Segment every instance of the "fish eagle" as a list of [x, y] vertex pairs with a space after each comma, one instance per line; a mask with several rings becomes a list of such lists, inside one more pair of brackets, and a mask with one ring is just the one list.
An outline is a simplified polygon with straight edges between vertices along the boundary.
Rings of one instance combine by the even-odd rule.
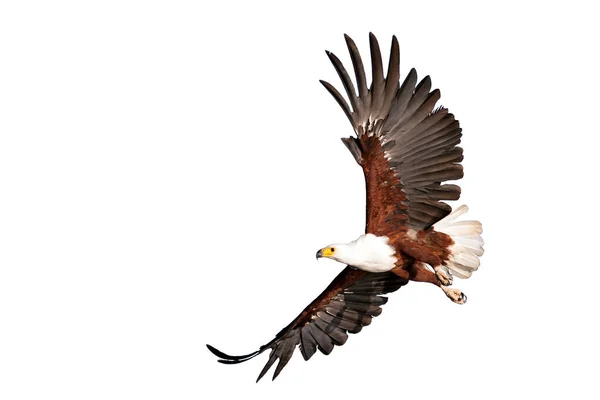
[[467, 210], [466, 205], [453, 210], [445, 201], [459, 199], [461, 191], [458, 185], [442, 183], [463, 178], [463, 149], [459, 147], [461, 131], [458, 121], [445, 107], [435, 107], [441, 93], [438, 89], [432, 90], [429, 75], [417, 83], [417, 72], [412, 68], [400, 85], [399, 46], [395, 35], [392, 40], [387, 76], [384, 76], [380, 48], [376, 37], [370, 33], [370, 49], [372, 76], [369, 88], [360, 52], [352, 39], [345, 35], [356, 79], [355, 88], [345, 67], [333, 53], [326, 52], [340, 78], [350, 104], [329, 82], [320, 81], [339, 104], [351, 123], [356, 136], [341, 139], [364, 172], [366, 184], [366, 232], [352, 242], [331, 244], [317, 251], [316, 258], [329, 258], [347, 265], [323, 292], [269, 342], [250, 354], [235, 356], [228, 355], [209, 345], [208, 349], [224, 364], [235, 364], [247, 361], [270, 349], [269, 359], [259, 375], [257, 383], [278, 359], [273, 376], [274, 380], [290, 360], [298, 345], [304, 360], [309, 360], [318, 350], [326, 355], [346, 342], [349, 333], [357, 333], [381, 313], [381, 307], [388, 299], [381, 295], [398, 290], [410, 281], [429, 282], [441, 288], [448, 298], [459, 305], [465, 303], [467, 298], [460, 290], [450, 287], [454, 277], [467, 278], [480, 266], [479, 258], [483, 253], [482, 227], [478, 221], [457, 221]]

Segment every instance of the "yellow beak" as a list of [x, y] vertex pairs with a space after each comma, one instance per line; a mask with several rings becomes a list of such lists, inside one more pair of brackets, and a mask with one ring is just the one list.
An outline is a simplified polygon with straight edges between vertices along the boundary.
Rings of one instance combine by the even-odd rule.
[[325, 247], [327, 248], [320, 249], [316, 254], [316, 258], [318, 259], [324, 257], [331, 257], [334, 253], [334, 249], [330, 247]]

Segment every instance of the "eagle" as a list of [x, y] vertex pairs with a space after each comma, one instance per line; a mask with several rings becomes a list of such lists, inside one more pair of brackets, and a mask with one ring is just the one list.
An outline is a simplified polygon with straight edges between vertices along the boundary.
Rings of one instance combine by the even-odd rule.
[[356, 80], [356, 88], [341, 61], [332, 52], [326, 52], [343, 85], [349, 104], [335, 87], [324, 81], [320, 81], [341, 107], [353, 127], [356, 136], [341, 139], [363, 171], [366, 184], [366, 231], [352, 242], [331, 244], [317, 251], [315, 257], [332, 259], [346, 265], [323, 292], [269, 342], [250, 354], [233, 357], [207, 344], [208, 349], [224, 364], [235, 364], [247, 361], [270, 349], [268, 361], [258, 376], [257, 383], [278, 359], [272, 380], [277, 377], [290, 360], [297, 346], [306, 361], [318, 351], [327, 355], [347, 341], [348, 333], [358, 333], [382, 312], [381, 306], [388, 301], [384, 294], [396, 291], [410, 281], [427, 282], [439, 287], [452, 302], [463, 305], [468, 298], [461, 290], [450, 287], [454, 277], [465, 279], [478, 269], [483, 252], [482, 227], [479, 221], [457, 219], [469, 209], [463, 205], [454, 210], [443, 201], [458, 200], [461, 193], [460, 186], [443, 182], [460, 180], [463, 176], [463, 149], [458, 146], [462, 135], [459, 123], [447, 109], [437, 105], [441, 91], [433, 89], [429, 75], [418, 82], [416, 70], [412, 69], [400, 84], [399, 59], [399, 46], [396, 36], [392, 40], [387, 75], [384, 75], [381, 51], [376, 37], [370, 32], [371, 83], [369, 88], [362, 59], [356, 44], [349, 36], [345, 37]]

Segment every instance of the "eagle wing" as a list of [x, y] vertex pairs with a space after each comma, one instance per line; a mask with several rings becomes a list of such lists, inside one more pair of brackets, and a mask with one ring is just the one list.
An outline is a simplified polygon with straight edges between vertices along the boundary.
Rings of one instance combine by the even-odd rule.
[[428, 228], [451, 212], [451, 207], [443, 200], [458, 200], [461, 191], [459, 186], [442, 182], [463, 178], [463, 170], [460, 164], [463, 158], [460, 146], [461, 129], [457, 120], [444, 107], [434, 108], [441, 95], [438, 89], [432, 90], [429, 75], [418, 83], [416, 71], [411, 69], [401, 86], [399, 80], [399, 48], [397, 38], [393, 36], [387, 76], [383, 74], [382, 57], [377, 39], [370, 33], [370, 46], [372, 73], [371, 87], [367, 88], [365, 71], [360, 54], [353, 40], [345, 35], [356, 78], [358, 93], [342, 63], [333, 53], [327, 53], [342, 82], [350, 103], [328, 82], [320, 81], [337, 101], [352, 124], [357, 136], [342, 139], [364, 171], [367, 191], [367, 207], [366, 232], [380, 235], [412, 229], [419, 230]]
[[346, 267], [316, 299], [312, 302], [287, 326], [277, 334], [275, 338], [252, 353], [240, 356], [230, 356], [209, 345], [208, 349], [219, 358], [219, 362], [227, 364], [235, 364], [247, 361], [271, 348], [270, 357], [257, 378], [257, 383], [279, 358], [279, 360], [272, 379], [275, 379], [291, 358], [298, 344], [305, 360], [309, 360], [315, 353], [317, 349], [326, 355], [331, 353], [335, 345], [342, 346], [348, 338], [347, 333], [359, 333], [363, 327], [370, 324], [373, 317], [381, 313], [381, 306], [387, 302], [387, 298], [380, 295], [398, 290], [409, 281], [389, 272], [376, 274]]

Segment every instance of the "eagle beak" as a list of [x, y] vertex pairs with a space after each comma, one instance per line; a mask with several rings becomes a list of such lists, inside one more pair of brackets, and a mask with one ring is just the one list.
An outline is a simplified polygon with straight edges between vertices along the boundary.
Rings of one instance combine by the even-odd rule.
[[317, 250], [316, 257], [317, 261], [318, 259], [323, 257], [323, 251], [321, 248], [318, 252]]

